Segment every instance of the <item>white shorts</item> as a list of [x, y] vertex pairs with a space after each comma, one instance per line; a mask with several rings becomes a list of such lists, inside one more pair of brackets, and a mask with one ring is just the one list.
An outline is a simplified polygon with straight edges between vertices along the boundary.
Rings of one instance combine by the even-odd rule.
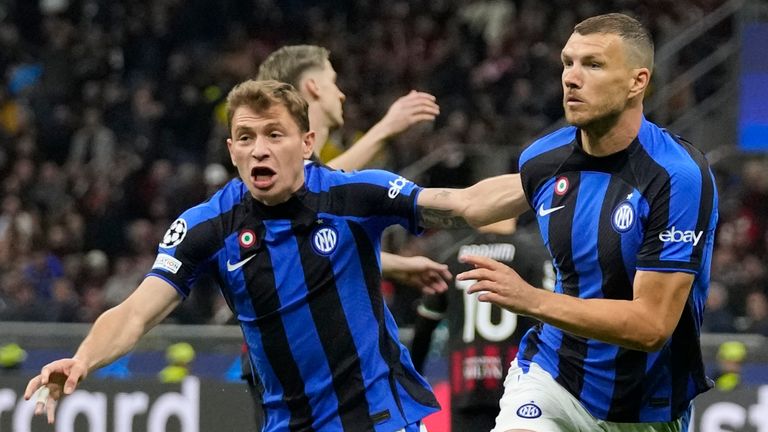
[[504, 383], [505, 390], [500, 402], [500, 412], [496, 419], [496, 425], [492, 432], [503, 432], [514, 429], [520, 429], [541, 432], [592, 432], [596, 431], [609, 432], [679, 432], [687, 430], [687, 417], [670, 422], [646, 423], [619, 423], [603, 421], [592, 416], [578, 400], [553, 379], [551, 375], [536, 364], [531, 363], [528, 373], [524, 373], [514, 359]]
[[428, 432], [426, 426], [421, 422], [416, 422], [418, 423], [408, 425], [406, 428], [399, 430], [395, 432], [417, 432], [415, 431], [422, 432]]

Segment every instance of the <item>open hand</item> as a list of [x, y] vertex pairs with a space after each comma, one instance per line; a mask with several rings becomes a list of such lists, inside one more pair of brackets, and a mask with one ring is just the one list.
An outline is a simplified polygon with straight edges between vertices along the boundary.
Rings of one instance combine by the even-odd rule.
[[75, 389], [79, 381], [87, 376], [87, 365], [81, 360], [71, 358], [69, 359], [63, 359], [52, 362], [42, 368], [41, 373], [30, 380], [25, 390], [24, 398], [29, 401], [34, 395], [36, 399], [35, 415], [47, 414], [48, 423], [52, 424], [55, 419], [55, 411], [58, 400], [65, 395], [71, 394]]
[[460, 259], [466, 263], [474, 265], [474, 269], [458, 274], [456, 280], [476, 280], [477, 282], [470, 286], [466, 292], [471, 293], [479, 293], [477, 299], [480, 301], [494, 303], [512, 312], [526, 315], [530, 315], [533, 305], [533, 298], [538, 290], [523, 280], [515, 270], [495, 260], [478, 256], [464, 256]]
[[390, 107], [386, 114], [379, 123], [379, 126], [383, 128], [386, 136], [390, 137], [400, 133], [417, 123], [425, 121], [433, 121], [440, 112], [439, 107], [434, 96], [428, 93], [420, 92], [413, 90], [407, 94], [397, 99]]

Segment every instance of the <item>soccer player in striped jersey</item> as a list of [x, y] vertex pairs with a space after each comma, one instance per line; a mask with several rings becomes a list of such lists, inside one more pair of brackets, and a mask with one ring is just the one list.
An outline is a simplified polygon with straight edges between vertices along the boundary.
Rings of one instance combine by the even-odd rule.
[[[398, 340], [397, 327], [381, 296], [379, 254], [381, 233], [388, 225], [399, 224], [418, 234], [420, 227], [466, 225], [465, 216], [478, 226], [487, 223], [465, 212], [458, 204], [488, 192], [469, 188], [465, 194], [444, 190], [422, 189], [398, 175], [378, 170], [343, 173], [310, 161], [315, 133], [310, 130], [306, 102], [291, 85], [272, 81], [247, 81], [235, 87], [226, 98], [231, 136], [226, 143], [240, 178], [230, 181], [209, 200], [184, 212], [171, 226], [159, 245], [159, 254], [149, 274], [129, 298], [100, 316], [72, 358], [57, 360], [43, 367], [40, 374], [31, 379], [24, 394], [28, 400], [37, 392], [36, 414], [46, 413], [53, 423], [56, 401], [72, 391], [89, 372], [115, 360], [134, 347], [140, 337], [170, 313], [189, 294], [198, 275], [208, 271], [220, 280], [222, 291], [239, 322], [264, 390], [265, 432], [289, 431], [412, 432], [425, 430], [420, 419], [440, 409], [428, 384], [415, 370], [407, 351]], [[459, 199], [444, 203], [444, 197], [453, 193]]]
[[506, 204], [513, 215], [525, 204], [536, 212], [542, 238], [549, 249], [558, 274], [555, 293], [533, 288], [502, 263], [478, 256], [464, 259], [477, 267], [458, 276], [458, 280], [479, 280], [468, 291], [478, 294], [479, 301], [495, 303], [515, 313], [533, 316], [545, 324], [528, 331], [507, 377], [494, 432], [515, 431], [686, 431], [694, 397], [713, 385], [705, 375], [700, 346], [700, 328], [707, 291], [717, 215], [717, 196], [714, 179], [704, 155], [690, 144], [643, 117], [643, 99], [653, 69], [653, 43], [647, 30], [636, 20], [623, 14], [607, 14], [588, 19], [578, 24], [561, 52], [563, 101], [567, 121], [572, 124], [534, 142], [520, 157], [520, 177], [509, 177], [505, 191], [524, 191], [525, 201], [513, 199]]

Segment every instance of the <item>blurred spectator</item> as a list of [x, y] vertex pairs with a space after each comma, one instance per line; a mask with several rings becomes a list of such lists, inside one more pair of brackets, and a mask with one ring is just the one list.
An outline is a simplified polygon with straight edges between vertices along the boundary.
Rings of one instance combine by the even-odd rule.
[[728, 294], [722, 283], [716, 282], [711, 282], [707, 299], [702, 326], [702, 331], [716, 333], [732, 333], [736, 331], [734, 324], [734, 317], [728, 308]]
[[756, 333], [764, 336], [768, 336], [768, 297], [763, 291], [752, 291], [746, 298], [746, 308], [747, 326], [745, 331], [751, 333]]
[[[85, 319], [125, 294], [126, 281], [150, 268], [162, 232], [181, 210], [204, 199], [231, 176], [224, 141], [227, 131], [221, 100], [234, 83], [254, 76], [260, 62], [279, 46], [306, 42], [329, 47], [348, 100], [344, 107], [348, 128], [333, 138], [341, 150], [356, 140], [356, 133], [380, 118], [396, 96], [414, 88], [436, 94], [443, 113], [430, 129], [399, 135], [376, 160], [376, 165], [398, 172], [408, 167], [419, 174], [410, 179], [431, 187], [465, 183], [502, 171], [530, 140], [562, 116], [561, 89], [551, 78], [560, 74], [559, 46], [581, 18], [608, 10], [629, 10], [649, 25], [660, 44], [716, 7], [718, 2], [653, 0], [632, 3], [624, 0], [589, 1], [471, 0], [318, 3], [224, 0], [215, 2], [87, 1], [16, 1], [0, 15], [0, 277], [30, 273], [23, 284], [0, 287], [0, 314], [12, 304], [54, 301], [63, 320], [72, 320], [72, 298], [84, 305], [77, 319]], [[726, 313], [746, 314], [742, 300], [753, 286], [768, 286], [765, 266], [768, 241], [768, 189], [766, 161], [755, 157], [727, 185], [722, 201], [734, 209], [724, 213], [711, 273], [730, 295], [718, 321], [727, 321]], [[729, 36], [735, 26], [725, 22], [673, 61], [672, 71], [689, 65], [711, 52]], [[681, 113], [722, 84], [724, 71], [714, 70], [678, 96], [673, 114]], [[207, 322], [215, 312], [206, 293], [202, 299], [184, 302], [188, 310], [174, 317], [181, 322]], [[106, 255], [96, 258], [89, 250], [101, 250]], [[39, 299], [28, 299], [30, 285]], [[425, 160], [436, 165], [422, 171]]]

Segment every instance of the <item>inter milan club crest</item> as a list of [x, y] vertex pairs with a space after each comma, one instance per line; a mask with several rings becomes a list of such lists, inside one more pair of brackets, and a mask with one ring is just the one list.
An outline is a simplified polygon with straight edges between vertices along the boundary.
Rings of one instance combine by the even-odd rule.
[[559, 177], [556, 181], [554, 189], [554, 191], [557, 195], [562, 196], [568, 191], [569, 187], [569, 183], [567, 178], [565, 177]]
[[187, 231], [187, 224], [185, 220], [180, 218], [173, 222], [168, 230], [165, 234], [160, 245], [161, 248], [172, 248], [180, 244], [184, 239], [186, 235]]
[[314, 231], [311, 237], [311, 243], [314, 250], [318, 254], [327, 256], [332, 254], [336, 248], [338, 240], [338, 233], [335, 228], [329, 225], [322, 225]]
[[620, 233], [624, 233], [630, 230], [633, 226], [636, 218], [634, 208], [629, 201], [622, 201], [614, 210], [611, 217], [612, 225], [615, 230]]
[[251, 230], [242, 230], [239, 235], [239, 243], [242, 249], [246, 249], [254, 247], [256, 244], [256, 237], [255, 233]]

